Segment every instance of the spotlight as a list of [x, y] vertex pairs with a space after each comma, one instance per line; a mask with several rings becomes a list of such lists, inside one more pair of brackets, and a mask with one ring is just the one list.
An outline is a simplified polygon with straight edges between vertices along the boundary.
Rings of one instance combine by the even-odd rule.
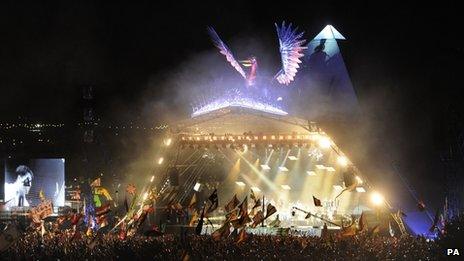
[[279, 171], [284, 172], [288, 172], [288, 168], [287, 168], [284, 166], [280, 166], [279, 169]]
[[365, 187], [356, 187], [356, 191], [360, 193], [364, 193], [367, 191], [363, 188]]
[[267, 171], [265, 170], [269, 170], [272, 169], [268, 166], [270, 165], [264, 164], [262, 165], [261, 166], [262, 170]]
[[194, 188], [193, 189], [198, 192], [199, 192], [201, 185], [201, 184], [197, 182], [194, 186]]
[[291, 187], [288, 185], [281, 185], [282, 189], [287, 190], [291, 190]]
[[316, 176], [316, 172], [314, 171], [307, 171], [306, 173], [310, 176]]
[[332, 167], [325, 167], [326, 171], [331, 172], [335, 172], [335, 169]]
[[296, 161], [298, 158], [295, 156], [288, 156], [288, 159], [292, 161]]
[[255, 192], [260, 192], [261, 190], [257, 187], [253, 186], [255, 187], [251, 187], [251, 191], [252, 190]]
[[374, 205], [379, 206], [384, 202], [384, 198], [380, 193], [376, 192], [372, 192], [371, 196], [371, 200]]
[[325, 166], [323, 165], [317, 164], [319, 165], [315, 165], [317, 169], [321, 170], [325, 169]]
[[363, 183], [362, 179], [358, 176], [355, 177], [358, 184], [362, 184]]
[[150, 182], [153, 182], [155, 177], [154, 175], [153, 175], [150, 180]]
[[158, 164], [161, 165], [163, 163], [164, 159], [165, 158], [161, 157], [158, 159]]
[[337, 162], [340, 166], [345, 167], [348, 165], [349, 161], [345, 156], [340, 156], [337, 158]]
[[340, 185], [333, 185], [333, 188], [336, 190], [341, 190], [344, 188]]
[[325, 149], [330, 147], [332, 143], [330, 139], [327, 137], [320, 137], [318, 141], [318, 144], [320, 147]]
[[238, 181], [236, 182], [235, 182], [238, 186], [243, 187], [246, 185], [244, 182]]

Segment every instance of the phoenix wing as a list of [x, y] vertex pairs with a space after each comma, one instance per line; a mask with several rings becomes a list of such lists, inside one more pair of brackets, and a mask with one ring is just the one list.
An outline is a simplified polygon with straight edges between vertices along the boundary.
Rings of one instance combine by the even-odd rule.
[[302, 45], [307, 41], [303, 39], [303, 32], [297, 33], [298, 28], [292, 29], [292, 23], [286, 26], [284, 21], [281, 27], [275, 24], [279, 40], [282, 68], [274, 77], [281, 84], [288, 85], [292, 81], [293, 81], [298, 69], [301, 62], [300, 58], [304, 56], [303, 50], [307, 48]]
[[241, 74], [244, 79], [247, 79], [246, 74], [245, 72], [238, 62], [237, 62], [232, 53], [226, 44], [222, 41], [218, 35], [212, 27], [208, 27], [208, 31], [212, 40], [215, 45], [220, 51], [220, 53], [224, 55], [229, 63]]

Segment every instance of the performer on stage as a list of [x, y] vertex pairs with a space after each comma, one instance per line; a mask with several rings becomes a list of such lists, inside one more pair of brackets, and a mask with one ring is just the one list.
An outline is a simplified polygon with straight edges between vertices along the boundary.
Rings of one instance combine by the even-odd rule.
[[15, 201], [17, 206], [21, 207], [25, 206], [29, 206], [26, 196], [29, 192], [32, 184], [33, 174], [32, 170], [28, 167], [24, 165], [19, 165], [16, 169], [17, 178], [14, 184], [15, 189], [16, 191], [14, 201]]

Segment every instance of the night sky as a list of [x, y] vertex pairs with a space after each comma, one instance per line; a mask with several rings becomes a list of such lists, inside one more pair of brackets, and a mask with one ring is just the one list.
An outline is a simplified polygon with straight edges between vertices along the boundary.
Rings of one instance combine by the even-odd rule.
[[354, 4], [344, 0], [342, 5], [334, 1], [290, 1], [274, 2], [230, 1], [212, 4], [201, 1], [169, 1], [161, 6], [156, 0], [135, 4], [131, 3], [105, 4], [94, 1], [60, 1], [54, 4], [24, 3], [0, 4], [0, 80], [1, 88], [0, 119], [5, 122], [24, 116], [33, 119], [66, 122], [80, 113], [78, 106], [81, 96], [81, 86], [88, 84], [96, 85], [97, 95], [97, 112], [106, 120], [121, 119], [121, 113], [143, 118], [147, 89], [154, 100], [169, 99], [174, 93], [168, 84], [163, 84], [183, 62], [202, 52], [214, 51], [205, 29], [207, 25], [214, 25], [225, 39], [243, 38], [264, 35], [264, 39], [274, 39], [274, 22], [291, 21], [305, 31], [308, 38], [314, 37], [329, 22], [349, 39], [341, 44], [342, 52], [363, 112], [374, 127], [372, 135], [377, 137], [375, 144], [385, 150], [391, 149], [404, 174], [422, 196], [436, 202], [431, 195], [443, 188], [436, 188], [442, 178], [439, 154], [444, 145], [446, 111], [451, 106], [462, 112], [460, 89], [462, 85], [460, 78], [463, 72], [463, 47], [459, 40], [462, 30], [459, 26], [460, 15], [458, 5], [446, 2], [413, 4], [371, 1]]

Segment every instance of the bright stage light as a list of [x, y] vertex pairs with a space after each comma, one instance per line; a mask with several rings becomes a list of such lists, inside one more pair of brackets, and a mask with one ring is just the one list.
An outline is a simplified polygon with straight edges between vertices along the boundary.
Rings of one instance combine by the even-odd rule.
[[288, 159], [294, 161], [296, 161], [298, 158], [295, 156], [288, 156]]
[[198, 192], [199, 192], [201, 185], [201, 184], [197, 182], [194, 186], [194, 188], [193, 189]]
[[246, 185], [244, 182], [238, 181], [236, 182], [235, 182], [238, 186], [243, 187]]
[[266, 170], [264, 171], [269, 170], [272, 169], [268, 166], [270, 165], [264, 164], [262, 165], [261, 166], [262, 170]]
[[341, 190], [344, 188], [340, 185], [333, 185], [333, 188], [337, 190]]
[[251, 191], [252, 190], [255, 192], [260, 192], [261, 190], [257, 187], [251, 187]]
[[272, 135], [271, 138], [273, 140], [275, 140], [275, 135]]
[[154, 175], [153, 175], [150, 180], [150, 182], [153, 182], [155, 177]]
[[331, 172], [335, 172], [335, 169], [332, 167], [325, 167], [326, 171]]
[[279, 171], [284, 172], [288, 172], [288, 168], [287, 168], [284, 166], [280, 166], [279, 169]]
[[170, 146], [172, 142], [172, 140], [173, 139], [169, 138], [164, 140], [164, 143], [166, 146]]
[[316, 172], [314, 171], [307, 171], [306, 173], [310, 176], [316, 176]]
[[332, 143], [330, 139], [327, 137], [322, 137], [324, 136], [320, 137], [319, 136], [318, 144], [320, 147], [325, 149], [330, 147]]
[[356, 187], [356, 191], [360, 193], [364, 193], [367, 191], [363, 188], [365, 187]]
[[317, 164], [319, 165], [315, 165], [317, 169], [321, 170], [325, 169], [325, 166], [323, 165]]
[[358, 176], [355, 177], [358, 184], [362, 184], [363, 183], [362, 179]]
[[158, 164], [161, 165], [163, 163], [164, 159], [165, 158], [161, 157], [158, 159]]
[[148, 196], [148, 192], [145, 192], [143, 196], [143, 201], [145, 201], [146, 200]]
[[282, 189], [287, 190], [291, 190], [291, 187], [288, 185], [281, 185]]
[[262, 139], [265, 140], [268, 138], [266, 136], [262, 136]]
[[376, 192], [372, 192], [371, 196], [371, 200], [373, 204], [377, 206], [381, 205], [384, 201], [384, 198], [380, 193]]
[[340, 166], [345, 167], [348, 165], [349, 161], [345, 156], [340, 156], [337, 158], [337, 162]]

